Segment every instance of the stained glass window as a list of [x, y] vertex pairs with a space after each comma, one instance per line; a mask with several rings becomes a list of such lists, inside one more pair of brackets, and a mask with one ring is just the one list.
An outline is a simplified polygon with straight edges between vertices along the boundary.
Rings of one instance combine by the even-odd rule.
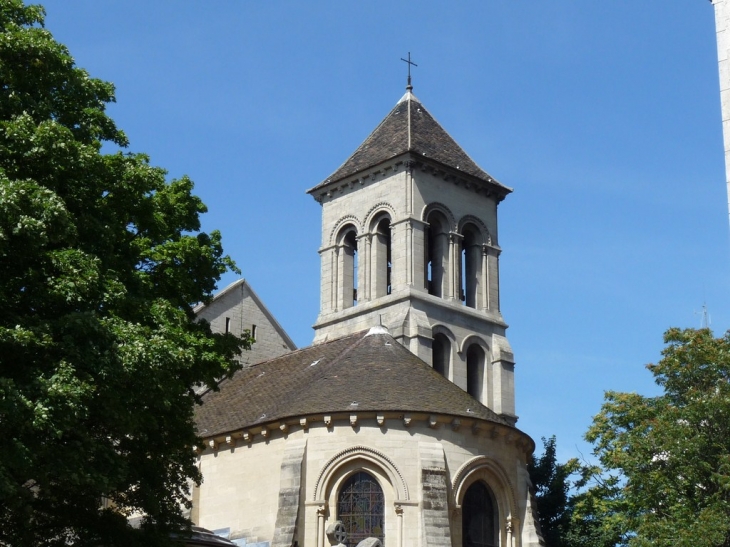
[[462, 547], [495, 547], [497, 543], [496, 513], [491, 493], [486, 485], [481, 482], [476, 482], [470, 486], [465, 495], [462, 505]]
[[365, 472], [357, 472], [349, 478], [341, 488], [338, 499], [338, 505], [337, 518], [342, 521], [347, 532], [346, 546], [350, 547], [355, 546], [361, 541], [369, 537], [378, 538], [384, 544], [384, 494], [378, 482], [369, 474]]

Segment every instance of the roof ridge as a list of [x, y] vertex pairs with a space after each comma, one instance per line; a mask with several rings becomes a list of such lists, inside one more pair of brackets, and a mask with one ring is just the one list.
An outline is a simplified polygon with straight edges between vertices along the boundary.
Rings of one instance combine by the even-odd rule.
[[396, 157], [408, 153], [435, 161], [445, 166], [497, 188], [499, 193], [508, 193], [512, 190], [498, 182], [477, 163], [442, 126], [418, 98], [408, 91], [344, 162], [322, 182], [306, 191], [312, 194], [349, 177], [358, 177], [364, 172]]

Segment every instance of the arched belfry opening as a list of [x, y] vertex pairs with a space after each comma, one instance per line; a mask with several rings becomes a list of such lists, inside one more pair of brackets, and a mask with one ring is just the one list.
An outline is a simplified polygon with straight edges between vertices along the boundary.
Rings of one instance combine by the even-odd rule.
[[444, 214], [438, 211], [433, 211], [427, 216], [425, 265], [426, 287], [429, 294], [442, 298], [448, 296], [449, 264], [449, 224]]
[[434, 370], [446, 378], [450, 378], [451, 343], [448, 337], [442, 333], [438, 333], [434, 335], [432, 345], [432, 365]]
[[488, 486], [481, 481], [476, 481], [466, 491], [462, 505], [462, 547], [498, 547], [498, 521], [497, 506], [492, 493]]
[[345, 309], [353, 306], [357, 304], [358, 278], [359, 261], [357, 236], [355, 227], [352, 225], [347, 225], [339, 231], [337, 250], [338, 250], [337, 271], [337, 301], [339, 309]]
[[481, 278], [482, 274], [482, 236], [479, 230], [473, 224], [467, 224], [462, 230], [461, 273], [461, 300], [467, 306], [473, 308], [479, 307], [479, 298], [482, 288]]
[[467, 392], [482, 403], [486, 404], [483, 398], [485, 376], [485, 351], [477, 344], [471, 344], [468, 348], [466, 354]]
[[373, 232], [371, 246], [371, 274], [370, 278], [372, 283], [371, 298], [378, 298], [390, 294], [392, 289], [391, 283], [392, 263], [391, 240], [391, 218], [385, 215], [376, 221]]

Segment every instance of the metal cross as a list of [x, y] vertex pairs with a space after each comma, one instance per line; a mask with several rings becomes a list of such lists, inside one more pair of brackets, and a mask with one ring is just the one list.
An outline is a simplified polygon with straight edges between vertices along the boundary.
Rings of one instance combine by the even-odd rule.
[[408, 52], [408, 59], [404, 59], [402, 58], [400, 59], [408, 64], [408, 84], [407, 89], [412, 89], [411, 80], [411, 72], [410, 74], [411, 65], [415, 66], [419, 66], [417, 64], [411, 61], [410, 52]]

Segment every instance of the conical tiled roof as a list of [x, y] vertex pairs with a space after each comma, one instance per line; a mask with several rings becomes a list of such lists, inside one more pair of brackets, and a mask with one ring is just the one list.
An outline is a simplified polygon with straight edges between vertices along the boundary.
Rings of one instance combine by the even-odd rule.
[[323, 187], [407, 152], [411, 153], [418, 157], [432, 160], [477, 178], [485, 182], [499, 186], [510, 192], [508, 188], [501, 185], [475, 163], [433, 117], [409, 89], [392, 110], [350, 157], [333, 173], [323, 182], [308, 191], [311, 193]]
[[438, 373], [387, 334], [372, 334], [359, 333], [303, 349], [244, 369], [220, 384], [220, 391], [205, 393], [201, 407], [196, 409], [196, 424], [201, 437], [211, 437], [291, 417], [344, 412], [398, 411], [448, 415], [485, 420], [509, 426], [508, 422]]

